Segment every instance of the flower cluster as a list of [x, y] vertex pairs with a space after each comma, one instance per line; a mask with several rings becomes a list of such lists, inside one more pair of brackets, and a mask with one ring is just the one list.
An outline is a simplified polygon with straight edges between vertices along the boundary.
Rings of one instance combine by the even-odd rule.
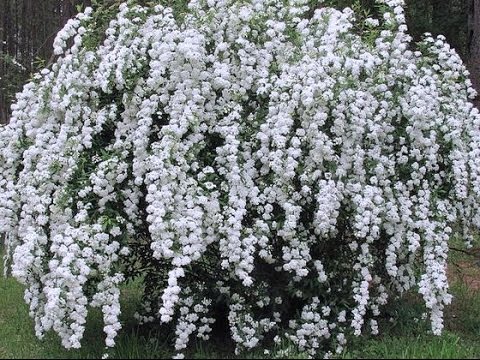
[[139, 320], [174, 328], [176, 356], [181, 357], [192, 335], [207, 340], [216, 320], [225, 319], [239, 351], [261, 346], [270, 339], [290, 341], [313, 356], [342, 351], [349, 335], [380, 332], [381, 310], [392, 296], [414, 288], [424, 297], [434, 334], [442, 332], [444, 307], [451, 301], [445, 269], [450, 238], [459, 233], [469, 242], [480, 223], [480, 114], [469, 101], [476, 95], [460, 58], [441, 36], [413, 44], [404, 21], [403, 0], [377, 0], [382, 17], [363, 19], [349, 8], [342, 10], [321, 6], [311, 10], [309, 0], [191, 0], [182, 15], [163, 5], [140, 6], [132, 2], [122, 4], [101, 37], [96, 34], [99, 19], [88, 9], [68, 23], [54, 42], [57, 63], [37, 74], [17, 97], [10, 123], [0, 129], [0, 231], [6, 235], [7, 258], [12, 274], [26, 285], [25, 297], [39, 337], [52, 328], [67, 348], [80, 346], [89, 306], [97, 306], [103, 311], [107, 346], [112, 347], [120, 327], [120, 283], [140, 274], [146, 287]]

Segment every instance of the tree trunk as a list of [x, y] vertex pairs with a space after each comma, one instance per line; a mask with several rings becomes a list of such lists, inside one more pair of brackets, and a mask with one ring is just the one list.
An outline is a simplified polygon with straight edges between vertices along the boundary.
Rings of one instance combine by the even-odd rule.
[[[470, 6], [468, 24], [468, 31], [469, 37], [468, 41], [469, 59], [468, 64], [469, 70], [471, 74], [471, 79], [474, 86], [476, 90], [480, 93], [480, 0], [470, 0]], [[476, 106], [480, 105], [480, 99], [478, 96], [476, 100]]]

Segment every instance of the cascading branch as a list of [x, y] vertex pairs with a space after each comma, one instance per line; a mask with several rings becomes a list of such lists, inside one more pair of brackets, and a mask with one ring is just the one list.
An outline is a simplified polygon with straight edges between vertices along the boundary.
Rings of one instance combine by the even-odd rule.
[[214, 321], [225, 317], [238, 352], [287, 339], [313, 356], [342, 350], [349, 334], [377, 333], [382, 308], [392, 296], [413, 288], [423, 295], [435, 335], [441, 333], [444, 306], [451, 301], [446, 275], [447, 241], [457, 232], [469, 240], [480, 223], [480, 115], [468, 100], [476, 96], [460, 58], [440, 37], [413, 44], [405, 23], [402, 0], [379, 0], [380, 18], [357, 18], [351, 9], [339, 10], [320, 6], [313, 12], [307, 0], [193, 0], [181, 17], [165, 6], [122, 4], [99, 42], [97, 18], [90, 8], [69, 22], [54, 41], [57, 63], [37, 74], [18, 96], [10, 123], [0, 129], [0, 230], [6, 235], [7, 257], [13, 275], [26, 285], [25, 297], [39, 337], [51, 328], [60, 335], [65, 348], [80, 347], [89, 305], [102, 308], [107, 346], [111, 347], [120, 328], [120, 283], [140, 275], [146, 287], [139, 319], [174, 326], [175, 348], [180, 357], [193, 335], [207, 340]]

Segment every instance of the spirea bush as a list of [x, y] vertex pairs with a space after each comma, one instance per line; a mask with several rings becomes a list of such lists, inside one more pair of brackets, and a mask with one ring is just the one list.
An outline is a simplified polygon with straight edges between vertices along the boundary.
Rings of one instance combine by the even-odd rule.
[[36, 75], [17, 97], [10, 123], [0, 129], [0, 229], [5, 235], [10, 272], [26, 286], [25, 297], [39, 337], [52, 328], [68, 349], [80, 347], [89, 306], [102, 308], [107, 347], [113, 347], [120, 327], [120, 284], [140, 276], [145, 286], [141, 311], [136, 315], [141, 322], [154, 322], [174, 333], [175, 350], [180, 357], [192, 337], [208, 339], [215, 321], [227, 323], [238, 352], [287, 340], [313, 356], [342, 350], [348, 336], [379, 332], [378, 320], [389, 299], [412, 288], [423, 296], [434, 334], [442, 332], [444, 307], [451, 302], [446, 274], [448, 240], [457, 233], [469, 241], [480, 223], [480, 115], [468, 100], [475, 96], [463, 63], [442, 37], [427, 36], [415, 45], [406, 31], [402, 0], [379, 0], [376, 18], [319, 5], [314, 8], [305, 0], [192, 0], [184, 13], [159, 5], [122, 4], [115, 15], [107, 20], [88, 9], [69, 22], [54, 41], [56, 64]]

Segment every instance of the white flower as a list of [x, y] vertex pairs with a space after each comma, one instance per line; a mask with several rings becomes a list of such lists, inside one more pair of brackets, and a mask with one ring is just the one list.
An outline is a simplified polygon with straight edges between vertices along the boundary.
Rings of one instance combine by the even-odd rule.
[[[379, 333], [377, 318], [388, 301], [390, 289], [400, 293], [416, 287], [424, 299], [435, 335], [442, 331], [444, 307], [451, 302], [446, 272], [449, 239], [459, 228], [470, 247], [480, 223], [480, 114], [468, 100], [476, 96], [463, 63], [443, 37], [427, 37], [414, 47], [406, 29], [403, 0], [379, 0], [385, 12], [379, 19], [369, 18], [364, 25], [377, 38], [367, 44], [358, 29], [353, 11], [320, 7], [312, 13], [307, 0], [229, 2], [222, 0], [193, 0], [180, 18], [170, 7], [121, 4], [98, 45], [91, 45], [96, 22], [90, 7], [69, 22], [54, 40], [54, 53], [60, 57], [50, 69], [39, 72], [17, 97], [10, 123], [0, 129], [0, 233], [5, 234], [7, 269], [26, 286], [25, 296], [39, 338], [53, 328], [67, 349], [80, 346], [90, 305], [102, 310], [107, 347], [113, 347], [120, 328], [120, 285], [126, 276], [140, 269], [146, 285], [139, 322], [171, 322], [175, 328], [174, 347], [180, 359], [192, 336], [209, 339], [216, 301], [228, 307], [228, 321], [237, 352], [264, 345], [264, 338], [287, 339], [314, 358], [329, 343], [337, 353], [343, 350], [348, 330], [359, 336], [369, 324], [372, 334]], [[288, 305], [302, 302], [298, 316]]]

